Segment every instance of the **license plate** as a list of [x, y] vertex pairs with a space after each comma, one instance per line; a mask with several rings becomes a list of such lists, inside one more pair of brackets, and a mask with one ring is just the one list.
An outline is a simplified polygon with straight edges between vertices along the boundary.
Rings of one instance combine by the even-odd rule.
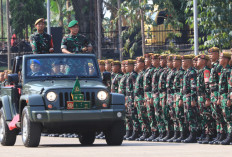
[[67, 109], [70, 110], [76, 110], [74, 109], [85, 110], [90, 109], [90, 102], [88, 101], [73, 101], [75, 102], [71, 101], [68, 101], [67, 104]]

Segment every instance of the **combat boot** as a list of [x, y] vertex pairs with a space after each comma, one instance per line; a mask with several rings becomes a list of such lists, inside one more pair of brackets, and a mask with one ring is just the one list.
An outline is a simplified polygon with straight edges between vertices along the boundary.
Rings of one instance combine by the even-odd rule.
[[230, 143], [231, 141], [232, 143], [232, 133], [228, 133], [226, 139], [219, 143], [222, 145], [229, 145]]
[[157, 138], [159, 135], [158, 131], [154, 131], [156, 132], [152, 132], [152, 135], [148, 138], [144, 140], [146, 141], [151, 141]]
[[139, 136], [139, 131], [133, 131], [132, 136], [131, 136], [125, 140], [133, 141], [136, 140]]
[[180, 132], [179, 131], [175, 131], [174, 134], [174, 136], [170, 139], [166, 141], [168, 142], [172, 142], [177, 139], [179, 138], [180, 134]]
[[217, 135], [215, 139], [209, 142], [209, 144], [214, 144], [214, 142], [215, 142], [220, 138], [221, 134], [222, 133], [217, 133]]
[[191, 131], [189, 137], [187, 139], [180, 141], [183, 143], [196, 143], [197, 142], [196, 137], [196, 132], [195, 131]]
[[133, 131], [134, 130], [126, 130], [126, 134], [123, 139], [125, 140], [131, 136]]
[[213, 140], [211, 135], [207, 134], [205, 139], [201, 141], [201, 144], [207, 144], [211, 141]]
[[167, 135], [162, 139], [159, 140], [159, 142], [165, 142], [169, 139], [173, 137], [173, 131], [167, 131]]
[[144, 132], [143, 135], [136, 139], [136, 141], [143, 141], [150, 136], [150, 133], [148, 132]]
[[163, 132], [161, 132], [158, 137], [152, 140], [152, 142], [159, 142], [159, 139], [161, 139], [165, 136]]
[[221, 144], [219, 143], [226, 139], [226, 137], [227, 137], [225, 133], [221, 133], [219, 139], [214, 142], [213, 144]]

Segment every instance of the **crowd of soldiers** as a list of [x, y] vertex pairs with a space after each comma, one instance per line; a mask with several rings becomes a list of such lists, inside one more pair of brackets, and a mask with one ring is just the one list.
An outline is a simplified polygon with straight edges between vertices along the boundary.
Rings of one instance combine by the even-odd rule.
[[[151, 53], [147, 54], [143, 57], [137, 57], [136, 60], [125, 60], [121, 62], [110, 60], [99, 60], [99, 66], [102, 74], [106, 71], [111, 72], [111, 81], [108, 88], [113, 92], [125, 95], [126, 119], [126, 134], [124, 137], [125, 140], [134, 141], [172, 142], [193, 143], [197, 142], [201, 144], [220, 144], [225, 145], [232, 144], [232, 108], [231, 104], [232, 94], [232, 85], [231, 68], [230, 64], [231, 56], [231, 52], [219, 52], [219, 48], [213, 47], [208, 50], [208, 55], [203, 54], [196, 56], [191, 54], [182, 56], [178, 55], [156, 54]], [[96, 138], [104, 138], [104, 134], [100, 133]]]

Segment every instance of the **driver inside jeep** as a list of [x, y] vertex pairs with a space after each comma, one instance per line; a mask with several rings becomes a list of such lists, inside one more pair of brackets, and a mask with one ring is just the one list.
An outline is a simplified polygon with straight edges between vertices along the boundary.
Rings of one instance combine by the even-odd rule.
[[63, 75], [65, 74], [61, 72], [61, 68], [60, 68], [62, 64], [62, 62], [60, 61], [56, 61], [52, 63], [51, 75]]
[[28, 76], [45, 76], [45, 74], [44, 73], [40, 71], [41, 67], [41, 64], [39, 60], [35, 59], [31, 59], [30, 62], [30, 68], [31, 70], [28, 74]]

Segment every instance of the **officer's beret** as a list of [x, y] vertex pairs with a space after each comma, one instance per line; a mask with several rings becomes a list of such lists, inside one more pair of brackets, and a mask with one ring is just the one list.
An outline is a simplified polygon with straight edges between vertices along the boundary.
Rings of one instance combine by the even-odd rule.
[[208, 61], [210, 59], [209, 56], [205, 55], [198, 55], [197, 58], [204, 59]]
[[219, 52], [219, 48], [217, 47], [213, 47], [209, 49], [208, 52], [211, 53], [215, 52]]
[[117, 60], [115, 61], [113, 61], [112, 63], [113, 67], [115, 65], [121, 65], [121, 62]]
[[98, 61], [99, 65], [105, 65], [105, 61], [104, 60], [100, 60]]
[[153, 54], [151, 57], [151, 59], [159, 59], [160, 54]]
[[106, 61], [105, 59], [105, 64], [109, 64], [113, 62], [115, 60], [111, 59], [107, 59]]
[[131, 64], [132, 64], [132, 65], [136, 62], [133, 60], [130, 59], [126, 60], [125, 64], [128, 64], [126, 65]]
[[167, 59], [168, 54], [167, 56], [167, 54], [163, 54], [159, 56], [159, 59]]
[[36, 20], [35, 25], [36, 25], [40, 22], [41, 22], [45, 23], [45, 19], [43, 18], [39, 18], [41, 19]]
[[174, 55], [173, 58], [173, 60], [181, 60], [181, 55]]
[[231, 59], [231, 53], [229, 52], [222, 52], [221, 54], [221, 58], [222, 57], [226, 58]]
[[68, 26], [69, 28], [74, 26], [78, 24], [78, 21], [76, 20], [72, 20], [69, 24]]
[[144, 62], [145, 60], [145, 58], [143, 57], [137, 57], [136, 60], [138, 62]]
[[183, 54], [182, 59], [193, 59], [195, 57], [192, 55], [184, 55]]
[[36, 59], [31, 59], [30, 62], [30, 64], [36, 64], [41, 65], [40, 61]]

